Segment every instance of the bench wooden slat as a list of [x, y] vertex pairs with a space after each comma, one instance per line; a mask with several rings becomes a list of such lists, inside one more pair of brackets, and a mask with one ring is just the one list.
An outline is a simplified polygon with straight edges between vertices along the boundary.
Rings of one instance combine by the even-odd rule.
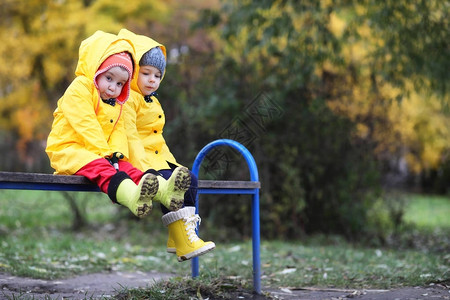
[[198, 188], [217, 189], [259, 189], [260, 187], [260, 182], [252, 181], [230, 181], [208, 180], [199, 180], [198, 183]]
[[80, 184], [93, 185], [93, 183], [83, 176], [71, 175], [57, 175], [49, 174], [33, 173], [11, 172], [0, 172], [0, 182], [12, 182], [35, 183], [62, 184]]
[[[72, 186], [71, 190], [75, 190], [79, 187], [83, 190], [96, 190], [96, 185], [91, 182], [86, 178], [82, 176], [72, 175], [59, 175], [36, 173], [10, 172], [0, 172], [0, 184], [18, 184], [25, 186], [29, 184], [34, 186], [39, 185], [61, 185], [61, 187], [68, 186]], [[260, 189], [260, 182], [250, 181], [233, 181], [211, 180], [199, 180], [198, 184], [198, 188], [211, 189]]]

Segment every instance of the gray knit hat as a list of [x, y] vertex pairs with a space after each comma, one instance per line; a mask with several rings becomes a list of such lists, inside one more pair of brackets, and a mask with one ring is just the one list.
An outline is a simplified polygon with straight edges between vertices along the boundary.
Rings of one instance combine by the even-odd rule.
[[142, 57], [139, 63], [140, 66], [151, 66], [155, 67], [159, 70], [161, 71], [161, 75], [163, 76], [165, 71], [166, 66], [166, 62], [165, 57], [160, 47], [154, 47], [145, 53]]

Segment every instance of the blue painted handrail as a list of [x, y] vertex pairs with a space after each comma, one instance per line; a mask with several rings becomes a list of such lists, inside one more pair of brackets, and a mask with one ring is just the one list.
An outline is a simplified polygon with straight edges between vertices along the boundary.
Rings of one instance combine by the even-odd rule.
[[[199, 194], [220, 194], [224, 193], [229, 194], [252, 194], [252, 243], [253, 265], [253, 279], [254, 289], [257, 294], [261, 294], [261, 273], [260, 250], [260, 219], [259, 188], [242, 190], [244, 189], [235, 188], [237, 189], [227, 189], [227, 191], [217, 191], [199, 189], [197, 194], [196, 211], [198, 212], [199, 201], [198, 200]], [[200, 166], [203, 160], [212, 149], [219, 146], [230, 146], [237, 150], [246, 160], [250, 173], [250, 181], [259, 182], [257, 166], [253, 157], [247, 149], [241, 144], [235, 141], [227, 139], [219, 139], [208, 144], [199, 152], [193, 164], [192, 171], [197, 177], [199, 176]], [[192, 277], [199, 277], [199, 258], [196, 257], [192, 259], [191, 267], [192, 271]]]

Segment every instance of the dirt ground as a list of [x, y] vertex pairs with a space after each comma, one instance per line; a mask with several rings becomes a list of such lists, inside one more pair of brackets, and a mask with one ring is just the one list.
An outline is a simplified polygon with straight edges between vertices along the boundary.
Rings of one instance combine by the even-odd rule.
[[[6, 274], [0, 274], [0, 299], [56, 299], [60, 300], [77, 299], [90, 299], [111, 298], [124, 288], [150, 287], [156, 281], [169, 278], [174, 275], [162, 273], [148, 273], [136, 272], [132, 273], [120, 272], [108, 273], [90, 274], [62, 280], [43, 280], [17, 277]], [[289, 300], [298, 299], [321, 300], [355, 299], [374, 300], [382, 300], [386, 299], [399, 300], [428, 299], [450, 299], [450, 290], [448, 284], [436, 284], [425, 287], [409, 287], [391, 290], [368, 290], [334, 289], [303, 288], [293, 289], [282, 288], [278, 289], [263, 289], [263, 295], [241, 294], [232, 295], [237, 299], [252, 299], [256, 300], [273, 299]]]

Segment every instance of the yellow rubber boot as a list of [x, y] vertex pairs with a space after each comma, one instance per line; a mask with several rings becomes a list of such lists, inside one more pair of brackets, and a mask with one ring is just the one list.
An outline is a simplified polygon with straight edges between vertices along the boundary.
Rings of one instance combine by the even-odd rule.
[[197, 224], [201, 222], [199, 215], [195, 213], [195, 207], [185, 207], [177, 211], [167, 213], [162, 217], [162, 221], [165, 226], [168, 226], [169, 232], [169, 238], [168, 245], [171, 238], [173, 240], [178, 261], [181, 262], [204, 254], [214, 249], [215, 245], [212, 241], [205, 242], [199, 238], [195, 231]]
[[176, 254], [176, 250], [175, 241], [173, 239], [172, 235], [172, 231], [169, 230], [169, 234], [167, 242], [167, 247], [166, 251], [169, 253], [171, 253]]
[[117, 202], [129, 208], [134, 215], [141, 218], [147, 215], [151, 212], [152, 208], [152, 201], [156, 194], [158, 189], [158, 181], [155, 175], [151, 174], [145, 174], [141, 179], [137, 186], [131, 179], [125, 179], [121, 182], [117, 188], [116, 196]]
[[184, 201], [184, 196], [185, 192], [189, 189], [191, 182], [191, 178], [190, 173], [188, 168], [184, 167], [177, 167], [173, 172], [169, 179], [167, 180], [160, 176], [157, 176], [158, 181], [159, 185], [158, 191], [153, 201], [158, 201], [162, 203], [166, 208], [172, 211], [175, 211], [183, 207]]

